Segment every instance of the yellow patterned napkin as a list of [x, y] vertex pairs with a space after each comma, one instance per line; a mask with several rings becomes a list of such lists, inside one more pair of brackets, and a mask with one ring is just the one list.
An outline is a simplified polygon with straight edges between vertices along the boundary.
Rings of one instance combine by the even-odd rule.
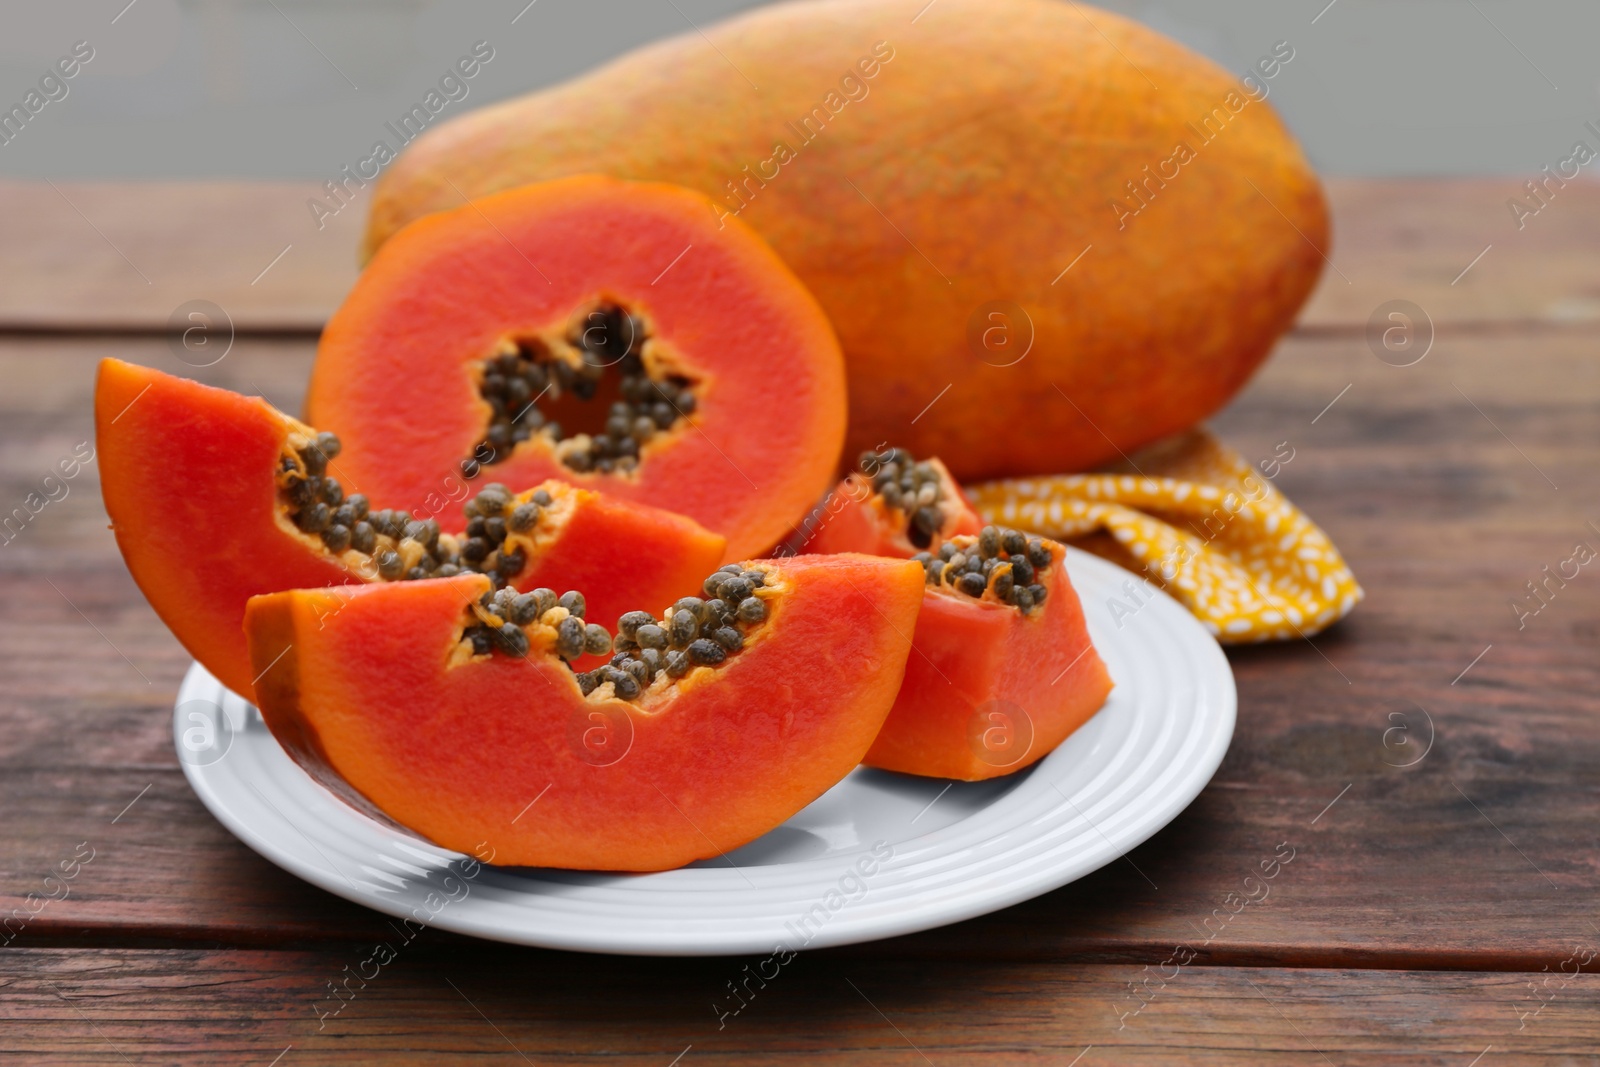
[[[1020, 528], [1070, 542], [1128, 568], [1181, 601], [1225, 644], [1311, 636], [1344, 617], [1365, 594], [1327, 536], [1271, 484], [1294, 453], [1286, 442], [1256, 468], [1200, 427], [1142, 450], [1110, 472], [994, 481], [970, 486], [967, 491], [984, 521]], [[1132, 584], [1109, 607], [1117, 622], [1137, 612], [1147, 594]]]

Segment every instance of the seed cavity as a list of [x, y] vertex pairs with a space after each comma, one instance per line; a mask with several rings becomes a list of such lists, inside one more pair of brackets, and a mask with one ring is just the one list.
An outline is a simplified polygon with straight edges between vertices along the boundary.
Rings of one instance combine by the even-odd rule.
[[587, 695], [609, 682], [615, 697], [631, 701], [685, 676], [695, 668], [717, 668], [742, 651], [753, 633], [771, 616], [765, 598], [775, 595], [765, 571], [730, 563], [708, 577], [701, 587], [706, 597], [685, 597], [676, 602], [659, 619], [645, 611], [630, 611], [619, 618], [610, 663], [576, 675], [580, 691]]
[[1054, 561], [1049, 542], [1006, 528], [986, 525], [977, 536], [962, 536], [943, 542], [938, 552], [920, 552], [911, 557], [924, 567], [927, 585], [951, 589], [978, 600], [989, 594], [994, 601], [1015, 607], [1025, 616], [1045, 603], [1048, 590], [1043, 581]]
[[[518, 658], [526, 657], [533, 646], [527, 629], [548, 618], [555, 632], [554, 649], [565, 660], [573, 659], [593, 649], [597, 655], [610, 649], [610, 637], [603, 626], [584, 623], [582, 595], [570, 590], [559, 599], [553, 590], [540, 588], [524, 594], [511, 587], [503, 587], [484, 594], [471, 609], [472, 622], [464, 628], [462, 640], [477, 655], [501, 654]], [[573, 596], [576, 612], [563, 607], [560, 601]]]
[[[470, 457], [459, 462], [464, 477], [475, 478], [483, 466], [506, 461], [518, 445], [540, 435], [550, 443], [562, 464], [576, 473], [627, 474], [637, 469], [642, 447], [655, 436], [670, 430], [697, 409], [694, 381], [682, 375], [653, 371], [644, 354], [652, 342], [645, 319], [617, 304], [606, 301], [592, 309], [562, 339], [509, 341], [480, 367], [479, 393], [491, 412], [485, 435]], [[553, 404], [565, 395], [592, 402], [601, 394], [608, 376], [614, 376], [620, 398], [611, 403], [601, 431], [567, 433], [549, 414]]]
[[420, 520], [405, 511], [383, 509], [372, 511], [364, 494], [345, 495], [342, 486], [328, 472], [329, 463], [340, 453], [340, 442], [332, 432], [313, 434], [292, 434], [276, 471], [280, 503], [293, 526], [304, 534], [318, 538], [326, 550], [339, 556], [354, 551], [360, 558], [350, 562], [353, 570], [367, 578], [393, 581], [451, 577], [467, 571], [488, 575], [496, 588], [503, 587], [526, 567], [528, 549], [551, 524], [560, 506], [549, 491], [541, 487], [517, 496], [501, 483], [489, 483], [463, 505], [468, 524], [462, 536], [443, 533], [437, 519]]
[[663, 689], [696, 668], [717, 668], [736, 656], [771, 615], [765, 599], [777, 594], [764, 570], [727, 565], [706, 580], [705, 587], [716, 594], [744, 593], [741, 600], [722, 595], [682, 598], [659, 619], [646, 611], [630, 611], [619, 617], [615, 638], [605, 627], [585, 620], [586, 601], [578, 590], [558, 595], [546, 587], [522, 594], [510, 586], [492, 590], [471, 606], [460, 642], [467, 655], [527, 657], [531, 648], [547, 647], [571, 669], [573, 659], [612, 653], [608, 663], [574, 675], [580, 691], [586, 698], [609, 683], [614, 698], [631, 701]]
[[930, 462], [918, 461], [904, 448], [889, 448], [882, 451], [868, 451], [861, 454], [858, 466], [864, 476], [870, 478], [873, 491], [881, 500], [885, 508], [897, 514], [898, 521], [904, 522], [907, 539], [915, 547], [926, 550], [946, 523], [948, 506], [940, 473]]

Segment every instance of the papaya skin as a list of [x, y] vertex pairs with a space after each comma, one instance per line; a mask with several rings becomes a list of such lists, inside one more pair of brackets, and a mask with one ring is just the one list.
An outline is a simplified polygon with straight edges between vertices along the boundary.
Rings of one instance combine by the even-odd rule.
[[[704, 30], [640, 49], [578, 79], [439, 124], [410, 145], [377, 183], [365, 245], [369, 255], [410, 219], [498, 189], [579, 172], [668, 181], [699, 190], [766, 238], [829, 312], [847, 356], [851, 412], [846, 455], [892, 439], [917, 454], [940, 454], [960, 480], [1088, 469], [1199, 421], [1222, 406], [1249, 378], [1317, 282], [1329, 242], [1327, 206], [1319, 182], [1268, 102], [1249, 98], [1233, 75], [1164, 37], [1116, 15], [1061, 0], [944, 0], [920, 13], [926, 0], [812, 0], [768, 6]], [[827, 124], [807, 143], [795, 128], [816, 107]], [[1193, 153], [1185, 164], [1169, 163], [1180, 141]], [[989, 317], [997, 301], [1021, 307]]]
[[[481, 575], [361, 587], [342, 597], [325, 590], [299, 590], [253, 598], [246, 618], [262, 715], [276, 738], [313, 776], [362, 808], [368, 803], [443, 847], [469, 852], [486, 842], [497, 864], [636, 871], [662, 870], [723, 854], [777, 826], [848, 774], [870, 747], [898, 692], [921, 599], [921, 570], [912, 562], [834, 555], [769, 561], [787, 587], [772, 603], [772, 615], [742, 651], [714, 671], [700, 667], [650, 704], [581, 695], [570, 670], [549, 653], [549, 637], [532, 633], [529, 656], [454, 656], [465, 606], [489, 588]], [[627, 723], [628, 746], [601, 766], [582, 757], [571, 733], [607, 720]]]

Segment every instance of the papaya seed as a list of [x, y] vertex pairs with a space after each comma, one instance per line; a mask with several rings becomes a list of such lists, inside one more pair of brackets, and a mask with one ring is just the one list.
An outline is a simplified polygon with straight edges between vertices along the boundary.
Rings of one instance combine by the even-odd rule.
[[519, 505], [513, 510], [510, 523], [510, 527], [514, 532], [525, 533], [534, 527], [540, 516], [540, 508], [536, 503], [528, 502]]
[[531, 594], [522, 594], [514, 596], [510, 604], [510, 621], [522, 626], [530, 624], [539, 617], [538, 600]]
[[1014, 581], [1010, 567], [1006, 566], [1002, 568], [998, 568], [992, 578], [991, 587], [996, 598], [1002, 601], [1008, 601], [1014, 586]]
[[992, 559], [998, 555], [1000, 548], [1000, 536], [996, 527], [990, 525], [982, 528], [979, 535], [979, 547], [980, 555], [985, 559]]
[[506, 622], [494, 633], [501, 648], [509, 654], [517, 656], [526, 656], [529, 649], [529, 641], [525, 632], [513, 622]]
[[331, 512], [327, 504], [319, 501], [300, 513], [299, 520], [301, 529], [309, 533], [320, 533], [329, 527], [331, 520]]
[[699, 621], [696, 613], [686, 608], [681, 608], [672, 615], [669, 631], [670, 643], [674, 648], [684, 648], [698, 635]]
[[1043, 569], [1051, 563], [1051, 554], [1048, 548], [1038, 539], [1028, 541], [1027, 552], [1029, 560], [1036, 569]]
[[698, 638], [688, 645], [687, 651], [690, 658], [696, 665], [714, 665], [723, 662], [726, 658], [727, 654], [723, 647], [712, 640], [705, 638]]
[[586, 632], [584, 622], [577, 616], [570, 615], [558, 624], [555, 646], [557, 652], [562, 658], [570, 660], [582, 655], [586, 647]]
[[639, 627], [654, 622], [654, 618], [649, 612], [641, 611], [630, 611], [620, 617], [617, 624], [618, 634], [627, 637], [632, 638]]
[[619, 699], [630, 700], [639, 696], [642, 691], [639, 681], [631, 674], [625, 671], [614, 670], [610, 679], [613, 685], [614, 693]]
[[648, 681], [653, 681], [654, 677], [664, 666], [663, 653], [659, 650], [651, 648], [641, 650], [638, 654], [639, 660], [645, 664], [648, 669]]
[[323, 532], [322, 539], [325, 545], [331, 552], [338, 553], [343, 551], [350, 546], [351, 538], [350, 528], [341, 524], [332, 524]]
[[585, 651], [592, 655], [600, 655], [612, 649], [612, 637], [602, 625], [591, 623], [585, 627]]
[[498, 562], [496, 570], [502, 579], [509, 579], [519, 573], [524, 567], [526, 563], [526, 556], [518, 550], [507, 554], [502, 554]]

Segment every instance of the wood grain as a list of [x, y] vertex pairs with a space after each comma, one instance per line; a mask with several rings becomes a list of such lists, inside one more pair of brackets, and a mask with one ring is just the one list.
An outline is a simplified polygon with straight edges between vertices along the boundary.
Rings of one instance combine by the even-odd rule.
[[[1053, 894], [952, 928], [799, 957], [720, 1031], [711, 1003], [756, 960], [631, 960], [504, 948], [427, 930], [321, 1030], [328, 985], [395, 933], [383, 917], [320, 892], [260, 859], [209, 817], [187, 786], [172, 753], [171, 704], [188, 659], [138, 594], [107, 531], [93, 463], [23, 527], [0, 535], [0, 918], [37, 904], [46, 875], [85, 844], [95, 851], [64, 897], [40, 908], [0, 953], [0, 1050], [28, 1063], [332, 1062], [672, 1063], [828, 1058], [840, 1063], [1421, 1064], [1591, 1063], [1600, 1038], [1596, 979], [1551, 977], [1600, 945], [1600, 787], [1600, 578], [1590, 565], [1527, 596], [1583, 544], [1600, 551], [1599, 190], [1573, 185], [1517, 233], [1504, 206], [1510, 182], [1333, 182], [1338, 224], [1330, 271], [1298, 330], [1214, 425], [1250, 459], [1294, 448], [1276, 483], [1331, 534], [1368, 592], [1351, 618], [1313, 641], [1230, 650], [1241, 698], [1237, 738], [1212, 784], [1174, 823], [1123, 859]], [[316, 234], [297, 185], [35, 186], [0, 184], [0, 280], [0, 520], [91, 433], [93, 363], [114, 354], [299, 408], [316, 330], [353, 277], [354, 209]], [[239, 331], [228, 357], [208, 368], [189, 367], [163, 336], [173, 306], [196, 297], [221, 303]], [[1393, 298], [1421, 304], [1438, 329], [1426, 358], [1404, 369], [1381, 362], [1362, 334], [1375, 306]], [[1228, 896], [1283, 842], [1296, 850], [1259, 905]], [[1128, 983], [1159, 975], [1176, 950], [1193, 956], [1135, 1016]]]
[[305, 204], [320, 189], [308, 183], [209, 182], [129, 184], [0, 182], [0, 217], [6, 218], [7, 234], [0, 250], [0, 329], [19, 331], [163, 332], [174, 309], [191, 300], [209, 300], [225, 309], [238, 329], [315, 333], [353, 282], [363, 207], [348, 207], [318, 228]]
[[[356, 248], [367, 203], [364, 192], [319, 229], [305, 202], [322, 191], [313, 184], [237, 182], [110, 184], [0, 182], [0, 217], [7, 218], [7, 239], [0, 247], [0, 330], [161, 332], [177, 305], [204, 298], [224, 307], [239, 330], [315, 334], [356, 276]], [[1522, 191], [1514, 180], [1414, 181], [1336, 179], [1327, 183], [1335, 226], [1325, 277], [1300, 319], [1300, 332], [1360, 330], [1378, 306], [1393, 299], [1413, 300], [1443, 329], [1600, 322], [1600, 185], [1572, 183], [1519, 229], [1505, 202]], [[1456, 279], [1488, 247], [1481, 260]]]
[[[1248, 456], [1269, 456], [1286, 439], [1296, 451], [1277, 482], [1328, 529], [1369, 591], [1353, 618], [1313, 642], [1232, 651], [1242, 701], [1237, 739], [1211, 787], [1175, 823], [1127, 858], [1074, 885], [999, 914], [860, 952], [943, 957], [1148, 961], [1178, 942], [1194, 944], [1205, 963], [1539, 969], [1577, 938], [1599, 938], [1586, 909], [1597, 885], [1594, 829], [1600, 815], [1591, 769], [1600, 763], [1600, 665], [1592, 654], [1600, 587], [1585, 571], [1520, 631], [1509, 603], [1543, 567], [1565, 558], [1578, 538], [1600, 546], [1594, 419], [1600, 384], [1587, 331], [1575, 328], [1521, 336], [1509, 343], [1533, 359], [1508, 367], [1503, 339], [1450, 341], [1410, 369], [1381, 364], [1356, 337], [1293, 340], [1218, 426]], [[118, 559], [93, 487], [93, 467], [0, 553], [0, 570], [12, 591], [4, 624], [8, 686], [0, 696], [0, 793], [13, 817], [0, 832], [0, 913], [13, 908], [63, 852], [84, 839], [104, 850], [73, 897], [53, 905], [30, 926], [22, 944], [210, 943], [305, 944], [320, 938], [369, 937], [381, 920], [309, 888], [254, 856], [211, 819], [187, 790], [172, 755], [170, 704], [188, 660], [141, 599]], [[110, 352], [182, 371], [162, 341], [41, 340], [0, 344], [0, 374], [20, 386], [0, 403], [8, 433], [0, 486], [13, 500], [90, 430], [87, 403], [94, 359]], [[304, 342], [245, 340], [207, 378], [296, 408], [311, 352]], [[1243, 913], [1205, 946], [1205, 923], [1263, 858], [1285, 840], [1299, 852], [1268, 902]], [[147, 785], [151, 789], [114, 825], [110, 821]], [[1430, 715], [1436, 740], [1414, 767], [1426, 741]]]
[[[0, 1043], [35, 1064], [171, 1063], [176, 1057], [262, 1065], [491, 1063], [681, 1065], [826, 1061], [835, 1064], [1130, 1065], [1441, 1065], [1565, 1064], [1588, 1063], [1600, 1000], [1600, 979], [1593, 975], [1275, 969], [964, 963], [956, 970], [915, 963], [804, 956], [745, 972], [742, 960], [632, 960], [577, 956], [533, 961], [512, 950], [483, 947], [458, 953], [391, 944], [396, 956], [380, 968], [369, 944], [327, 951], [25, 951], [0, 955]], [[328, 990], [351, 974], [343, 1002]]]

